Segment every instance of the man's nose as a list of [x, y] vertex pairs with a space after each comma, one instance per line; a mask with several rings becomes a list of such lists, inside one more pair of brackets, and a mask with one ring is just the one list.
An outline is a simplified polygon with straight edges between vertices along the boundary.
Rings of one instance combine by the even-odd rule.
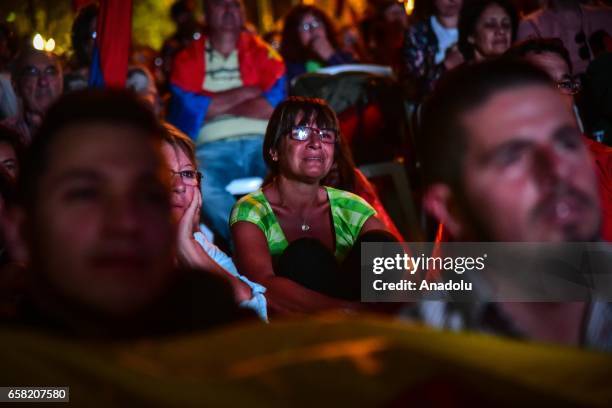
[[37, 81], [37, 85], [40, 87], [48, 87], [49, 85], [49, 80], [46, 74], [44, 73], [42, 73], [38, 75]]
[[105, 224], [107, 232], [112, 234], [127, 235], [135, 233], [139, 229], [140, 212], [137, 203], [132, 199], [128, 197], [118, 197], [116, 198], [109, 198], [105, 204]]
[[571, 165], [568, 158], [562, 155], [551, 146], [544, 147], [540, 147], [536, 152], [534, 159], [535, 172], [538, 178], [543, 185], [551, 183], [556, 183], [561, 180], [567, 180], [572, 176]]

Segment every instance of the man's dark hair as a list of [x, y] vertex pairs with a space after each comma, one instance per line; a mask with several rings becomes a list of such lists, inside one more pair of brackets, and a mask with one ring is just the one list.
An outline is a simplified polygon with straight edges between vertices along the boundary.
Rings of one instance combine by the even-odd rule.
[[[87, 124], [102, 124], [131, 127], [154, 139], [160, 140], [166, 131], [159, 122], [152, 110], [133, 93], [126, 90], [93, 90], [89, 89], [68, 93], [61, 97], [48, 111], [26, 155], [22, 172], [19, 178], [19, 199], [24, 208], [31, 209], [37, 199], [37, 191], [39, 180], [46, 170], [49, 162], [51, 148], [57, 140], [63, 130], [71, 126]], [[87, 138], [87, 133], [82, 135]]]
[[458, 47], [466, 60], [469, 61], [473, 60], [475, 56], [475, 46], [468, 40], [470, 36], [474, 35], [478, 20], [484, 11], [491, 5], [499, 5], [509, 15], [511, 22], [511, 43], [515, 41], [518, 24], [518, 14], [513, 4], [506, 0], [464, 0], [460, 13], [458, 25]]
[[531, 38], [513, 45], [505, 54], [507, 56], [519, 58], [524, 58], [531, 53], [539, 55], [539, 54], [550, 53], [559, 55], [567, 64], [571, 73], [573, 70], [571, 59], [568, 51], [560, 38]]
[[424, 105], [419, 135], [419, 149], [422, 157], [423, 171], [426, 186], [440, 181], [456, 190], [461, 188], [462, 162], [467, 145], [467, 136], [462, 121], [464, 114], [482, 105], [496, 93], [522, 86], [533, 85], [553, 86], [548, 74], [525, 61], [508, 58], [500, 58], [473, 64], [465, 64], [449, 72], [441, 78], [432, 96]]

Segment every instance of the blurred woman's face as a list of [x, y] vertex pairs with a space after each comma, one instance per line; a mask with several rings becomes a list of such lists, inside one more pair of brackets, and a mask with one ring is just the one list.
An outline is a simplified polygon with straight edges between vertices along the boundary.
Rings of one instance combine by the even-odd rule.
[[436, 15], [442, 17], [453, 17], [458, 15], [460, 11], [463, 1], [461, 0], [434, 0], [434, 4]]
[[324, 37], [326, 34], [324, 25], [322, 21], [310, 13], [305, 15], [302, 19], [298, 28], [299, 37], [302, 45], [306, 47], [310, 44], [313, 39], [320, 37]]
[[[330, 132], [324, 129], [319, 129], [313, 117], [306, 126], [296, 126], [286, 133], [281, 141], [277, 152], [271, 152], [273, 156], [277, 155], [279, 164], [279, 170], [282, 175], [288, 178], [293, 179], [303, 180], [307, 182], [320, 182], [329, 172], [334, 161], [335, 141], [337, 137], [337, 131]], [[295, 136], [303, 135], [310, 134], [303, 140], [296, 140]], [[298, 116], [296, 123], [300, 123], [302, 117]], [[329, 137], [333, 133], [333, 138]]]
[[512, 27], [511, 18], [502, 7], [496, 4], [490, 4], [483, 12], [477, 21], [473, 35], [469, 36], [468, 41], [475, 46], [475, 54], [476, 60], [480, 60], [500, 55], [504, 53], [511, 45], [512, 31]]
[[162, 150], [163, 157], [171, 173], [172, 177], [171, 188], [172, 188], [171, 201], [173, 218], [178, 222], [186, 211], [190, 204], [195, 194], [200, 194], [198, 185], [193, 186], [191, 181], [182, 177], [180, 173], [186, 171], [197, 171], [194, 162], [193, 164], [183, 150], [177, 146], [174, 146], [168, 143], [163, 143]]

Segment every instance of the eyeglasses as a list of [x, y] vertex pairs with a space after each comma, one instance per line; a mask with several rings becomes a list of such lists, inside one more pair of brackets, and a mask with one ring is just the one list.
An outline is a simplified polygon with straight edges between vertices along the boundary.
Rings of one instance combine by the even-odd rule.
[[337, 132], [332, 129], [319, 129], [311, 127], [305, 126], [296, 126], [291, 128], [288, 132], [291, 139], [298, 141], [305, 141], [310, 139], [313, 134], [317, 134], [319, 138], [322, 143], [333, 144], [337, 141]]
[[186, 185], [193, 186], [198, 186], [200, 182], [202, 177], [202, 173], [198, 171], [190, 170], [179, 171], [169, 170], [172, 176], [173, 177], [177, 175], [181, 178], [182, 182]]
[[575, 43], [579, 45], [582, 45], [578, 50], [579, 55], [582, 60], [590, 60], [591, 57], [591, 53], [587, 43], [587, 39], [584, 30], [580, 30], [575, 36]]
[[299, 27], [300, 31], [304, 32], [308, 32], [316, 29], [322, 25], [322, 23], [316, 19], [308, 23], [304, 23]]
[[580, 80], [577, 76], [573, 78], [570, 78], [561, 80], [556, 82], [556, 86], [561, 92], [566, 94], [573, 95], [577, 94], [582, 89], [582, 85]]

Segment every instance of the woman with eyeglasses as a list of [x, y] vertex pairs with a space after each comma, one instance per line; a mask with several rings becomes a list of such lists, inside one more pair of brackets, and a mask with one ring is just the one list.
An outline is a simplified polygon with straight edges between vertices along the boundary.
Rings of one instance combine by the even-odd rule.
[[464, 2], [459, 19], [459, 32], [458, 47], [467, 62], [477, 62], [499, 56], [506, 52], [515, 40], [518, 21], [518, 15], [513, 5], [506, 0], [474, 0]]
[[332, 22], [325, 12], [317, 7], [309, 5], [297, 5], [290, 10], [284, 20], [280, 50], [287, 68], [287, 78], [289, 82], [297, 76], [309, 72], [313, 72], [323, 67], [345, 64], [355, 62], [354, 57], [350, 54], [342, 51], [338, 39], [336, 30]]
[[177, 255], [177, 262], [185, 267], [206, 271], [226, 278], [234, 290], [237, 302], [242, 306], [254, 310], [262, 320], [267, 321], [267, 308], [264, 287], [247, 279], [239, 274], [231, 258], [210, 242], [201, 231], [200, 220], [200, 211], [202, 200], [200, 189], [201, 174], [197, 170], [194, 145], [190, 138], [170, 124], [165, 124], [166, 132], [162, 146], [162, 153], [170, 172], [172, 193], [171, 200], [173, 217], [178, 226]]
[[335, 308], [352, 309], [360, 307], [357, 302], [360, 292], [360, 241], [396, 241], [377, 218], [375, 210], [363, 199], [349, 192], [320, 185], [329, 172], [337, 152], [339, 127], [336, 115], [323, 100], [298, 97], [291, 97], [277, 106], [268, 124], [263, 147], [264, 158], [273, 177], [263, 188], [240, 199], [233, 208], [230, 222], [235, 249], [235, 259], [239, 269], [245, 276], [266, 286], [269, 312], [279, 314], [306, 313]]

